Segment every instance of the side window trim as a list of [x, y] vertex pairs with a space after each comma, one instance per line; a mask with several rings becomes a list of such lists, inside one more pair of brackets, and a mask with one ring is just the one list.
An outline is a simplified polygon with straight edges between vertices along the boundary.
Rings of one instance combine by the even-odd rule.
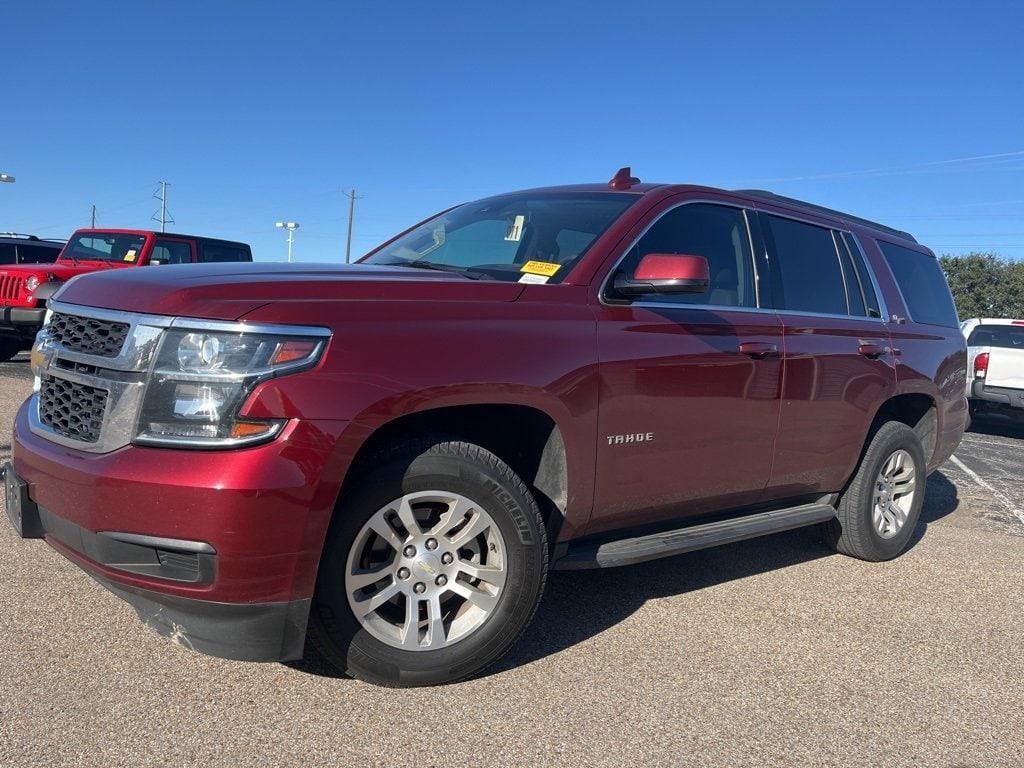
[[[885, 298], [872, 265], [867, 258], [864, 250], [857, 237], [852, 231], [842, 230], [844, 239], [851, 250], [851, 257], [858, 258], [870, 280], [879, 309], [880, 317], [876, 318], [868, 317], [867, 319], [887, 323], [891, 320]], [[856, 253], [852, 252], [856, 248]]]
[[846, 266], [836, 238], [837, 234], [835, 230], [830, 228], [830, 233], [832, 241], [843, 282], [843, 291], [845, 298], [847, 310], [846, 316], [854, 316], [852, 312], [852, 307], [849, 294], [849, 278], [846, 273]]
[[[844, 272], [844, 278], [847, 287], [849, 312], [851, 316], [871, 317], [869, 305], [859, 271], [856, 267], [853, 256], [850, 251], [841, 231], [833, 229], [832, 233]], [[853, 305], [848, 295], [852, 287], [860, 296], [861, 305], [864, 309], [863, 313], [857, 315], [853, 311]]]
[[[598, 294], [600, 303], [606, 306], [637, 306], [642, 307], [649, 306], [698, 310], [723, 310], [743, 312], [759, 312], [775, 313], [774, 309], [763, 305], [760, 283], [761, 274], [758, 265], [758, 254], [749, 216], [757, 213], [752, 207], [730, 202], [705, 198], [691, 198], [668, 206], [647, 223], [642, 230], [615, 258], [601, 284]], [[625, 305], [608, 301], [608, 290], [612, 280], [620, 265], [648, 232], [663, 218], [680, 207], [695, 204], [716, 205], [736, 209], [742, 213], [748, 239], [754, 288], [755, 307], [703, 304], [687, 304], [675, 302], [635, 301]]]

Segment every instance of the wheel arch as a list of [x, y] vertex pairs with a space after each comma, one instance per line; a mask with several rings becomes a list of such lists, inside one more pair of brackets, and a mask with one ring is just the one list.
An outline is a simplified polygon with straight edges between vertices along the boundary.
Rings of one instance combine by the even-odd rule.
[[574, 502], [570, 482], [576, 482], [583, 471], [583, 459], [574, 452], [564, 429], [550, 412], [535, 405], [504, 402], [478, 402], [455, 405], [439, 405], [380, 420], [371, 426], [352, 458], [339, 491], [339, 500], [373, 463], [373, 458], [390, 445], [407, 438], [429, 435], [472, 442], [490, 451], [507, 463], [520, 477], [534, 495], [545, 521], [550, 542], [555, 541]]
[[882, 424], [892, 420], [905, 424], [914, 430], [921, 442], [928, 468], [933, 470], [932, 459], [936, 450], [938, 434], [938, 411], [936, 399], [927, 393], [898, 393], [880, 405], [873, 419], [864, 444], [864, 451]]

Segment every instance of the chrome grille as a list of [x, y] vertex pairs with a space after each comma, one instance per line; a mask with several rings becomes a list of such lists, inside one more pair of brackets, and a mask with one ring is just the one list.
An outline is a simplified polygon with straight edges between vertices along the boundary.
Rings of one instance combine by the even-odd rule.
[[63, 313], [53, 313], [47, 328], [48, 334], [53, 341], [69, 351], [109, 358], [118, 357], [123, 347], [130, 327], [128, 323], [85, 317]]
[[95, 443], [99, 439], [106, 407], [108, 392], [102, 389], [43, 374], [40, 380], [39, 405], [39, 418], [42, 423], [57, 433], [82, 442]]
[[20, 276], [15, 276], [7, 274], [0, 274], [0, 299], [6, 300], [19, 299], [22, 280]]

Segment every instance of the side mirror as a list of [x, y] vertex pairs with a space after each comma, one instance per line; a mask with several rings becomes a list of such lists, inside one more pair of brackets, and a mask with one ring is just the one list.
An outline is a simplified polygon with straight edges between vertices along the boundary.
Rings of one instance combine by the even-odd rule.
[[152, 259], [149, 261], [149, 265], [153, 266], [160, 265], [164, 262], [158, 259]]
[[709, 287], [709, 266], [706, 257], [694, 255], [670, 254], [647, 254], [641, 260], [632, 277], [622, 272], [617, 273], [613, 280], [613, 289], [620, 297], [631, 298], [651, 293], [659, 294], [704, 293]]

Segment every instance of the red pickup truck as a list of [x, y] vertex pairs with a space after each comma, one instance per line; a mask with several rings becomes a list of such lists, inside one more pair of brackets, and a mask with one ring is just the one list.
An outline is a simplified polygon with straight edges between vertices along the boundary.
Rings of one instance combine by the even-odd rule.
[[145, 623], [191, 649], [235, 659], [282, 660], [301, 658], [308, 636], [331, 665], [363, 679], [388, 686], [436, 685], [473, 675], [503, 654], [526, 628], [538, 605], [549, 570], [619, 566], [808, 525], [819, 525], [836, 550], [869, 561], [896, 557], [910, 544], [922, 505], [926, 475], [950, 457], [965, 430], [966, 351], [951, 297], [934, 255], [906, 233], [841, 213], [762, 192], [639, 183], [625, 168], [607, 185], [577, 185], [506, 194], [454, 207], [399, 235], [352, 266], [129, 270], [81, 277], [58, 292], [32, 355], [37, 389], [17, 414], [6, 491], [8, 515], [23, 537], [40, 537], [135, 607]]
[[196, 236], [137, 230], [115, 229], [81, 229], [76, 231], [52, 263], [22, 263], [0, 266], [0, 361], [7, 360], [30, 347], [46, 313], [46, 303], [57, 289], [72, 277], [100, 270], [163, 264], [252, 261], [251, 250], [247, 244]]

